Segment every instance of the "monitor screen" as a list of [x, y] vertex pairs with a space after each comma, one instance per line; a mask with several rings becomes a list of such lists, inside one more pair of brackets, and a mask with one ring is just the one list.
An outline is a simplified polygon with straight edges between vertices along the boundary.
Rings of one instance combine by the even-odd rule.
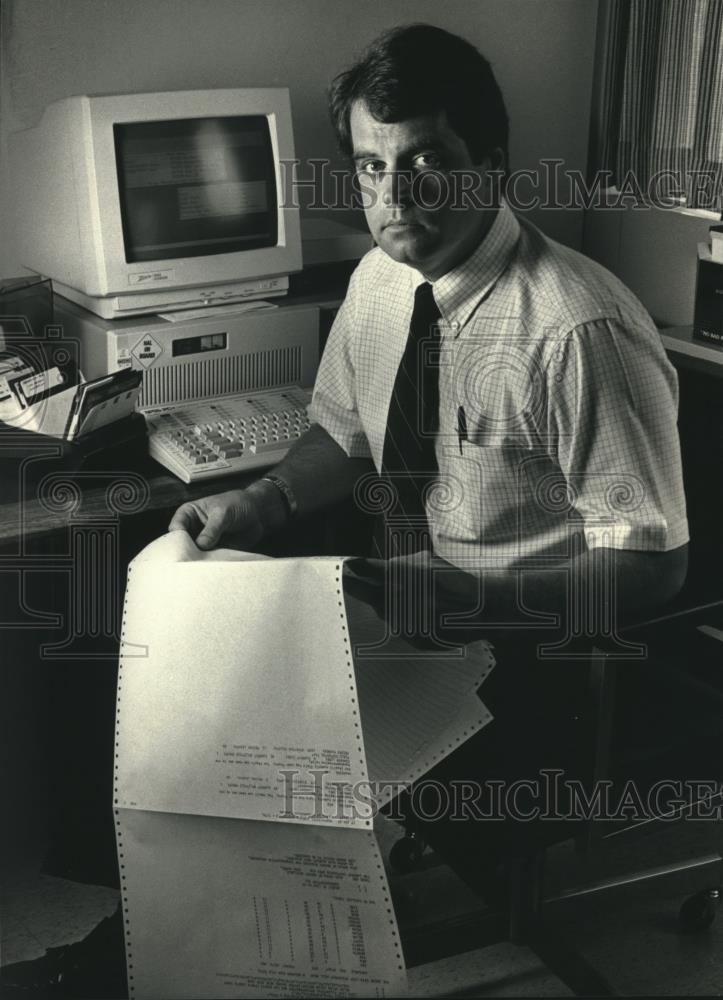
[[268, 119], [264, 114], [113, 124], [122, 224], [127, 263], [202, 256], [275, 246], [278, 238], [277, 198], [274, 159]]

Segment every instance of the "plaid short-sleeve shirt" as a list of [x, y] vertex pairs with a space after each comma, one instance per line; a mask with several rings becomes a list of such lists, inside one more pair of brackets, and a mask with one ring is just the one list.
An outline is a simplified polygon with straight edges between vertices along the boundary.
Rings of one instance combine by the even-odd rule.
[[[677, 380], [651, 319], [633, 294], [601, 266], [549, 239], [503, 204], [489, 233], [467, 261], [432, 284], [441, 315], [440, 406], [435, 448], [439, 468], [438, 487], [428, 495], [427, 510], [435, 553], [459, 567], [505, 569], [549, 565], [568, 557], [583, 536], [586, 546], [663, 552], [684, 544], [688, 537], [677, 428]], [[359, 263], [334, 324], [318, 372], [310, 414], [351, 457], [370, 457], [380, 471], [388, 410], [395, 377], [406, 343], [416, 288], [424, 276], [375, 248]]]

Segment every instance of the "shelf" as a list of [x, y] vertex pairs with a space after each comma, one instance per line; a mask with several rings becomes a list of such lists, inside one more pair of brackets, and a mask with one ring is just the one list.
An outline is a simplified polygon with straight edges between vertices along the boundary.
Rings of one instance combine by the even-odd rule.
[[707, 343], [693, 337], [692, 326], [660, 328], [660, 333], [663, 344], [671, 359], [675, 363], [705, 371], [719, 378], [723, 378], [723, 346]]

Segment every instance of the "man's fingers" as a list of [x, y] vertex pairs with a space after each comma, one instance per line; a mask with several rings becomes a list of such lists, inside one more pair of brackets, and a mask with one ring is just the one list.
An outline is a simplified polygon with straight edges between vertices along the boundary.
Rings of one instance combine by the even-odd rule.
[[213, 548], [220, 539], [226, 525], [228, 518], [228, 509], [211, 511], [204, 527], [196, 540], [196, 545], [202, 549], [208, 549]]
[[169, 531], [179, 530], [183, 530], [193, 535], [198, 528], [202, 526], [204, 522], [197, 507], [191, 501], [180, 506], [173, 516], [168, 528]]
[[235, 526], [239, 528], [246, 527], [243, 516], [244, 508], [239, 490], [184, 503], [178, 509], [171, 520], [168, 531], [184, 530], [194, 539], [197, 546], [202, 549], [210, 549], [216, 546], [223, 535]]

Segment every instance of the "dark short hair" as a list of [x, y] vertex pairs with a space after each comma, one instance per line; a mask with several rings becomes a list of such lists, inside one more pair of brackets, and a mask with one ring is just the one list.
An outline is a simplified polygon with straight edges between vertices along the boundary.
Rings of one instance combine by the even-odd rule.
[[372, 43], [357, 63], [334, 79], [329, 90], [329, 110], [340, 147], [348, 156], [352, 154], [350, 116], [353, 103], [362, 100], [376, 120], [387, 123], [444, 110], [452, 128], [465, 142], [474, 162], [479, 163], [497, 147], [502, 149], [507, 161], [508, 119], [502, 95], [489, 63], [471, 43], [440, 28], [427, 24], [413, 24], [395, 28], [383, 34]]

